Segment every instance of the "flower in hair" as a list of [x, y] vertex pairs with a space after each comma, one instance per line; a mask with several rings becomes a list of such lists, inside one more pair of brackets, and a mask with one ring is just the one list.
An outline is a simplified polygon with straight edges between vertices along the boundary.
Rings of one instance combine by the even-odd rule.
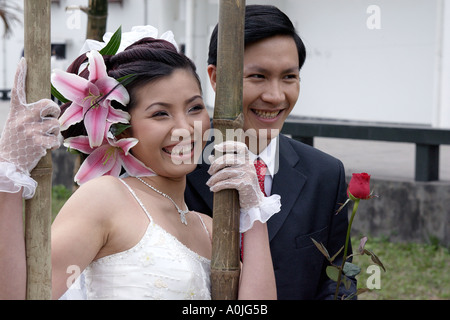
[[89, 155], [83, 163], [75, 176], [75, 181], [80, 185], [94, 178], [106, 175], [110, 175], [118, 177], [120, 175], [122, 166], [124, 167], [128, 174], [138, 177], [156, 175], [153, 171], [147, 167], [130, 153], [130, 149], [138, 143], [138, 139], [132, 138], [128, 138], [116, 139], [109, 130], [110, 124], [106, 126], [107, 135], [100, 146], [95, 148], [91, 147], [87, 136], [79, 136], [66, 139], [64, 145], [70, 149], [74, 149]]
[[[144, 38], [149, 37], [157, 39], [162, 39], [167, 41], [174, 45], [178, 52], [179, 49], [175, 40], [173, 32], [169, 30], [160, 35], [158, 29], [150, 25], [146, 25], [144, 26], [133, 26], [129, 32], [125, 32], [121, 34], [121, 39], [120, 44], [118, 47], [117, 52], [122, 52], [125, 48], [139, 40]], [[84, 53], [93, 50], [102, 50], [106, 46], [113, 40], [114, 41], [115, 34], [111, 32], [106, 32], [103, 37], [103, 42], [87, 39], [79, 53]]]
[[116, 80], [108, 75], [103, 55], [115, 55], [121, 42], [121, 27], [114, 34], [106, 46], [99, 51], [93, 50], [87, 53], [89, 75], [88, 80], [76, 74], [69, 73], [59, 70], [54, 70], [51, 80], [52, 84], [51, 91], [56, 98], [62, 102], [71, 104], [60, 118], [61, 131], [66, 130], [71, 126], [82, 121], [88, 136], [78, 136], [69, 138], [64, 141], [64, 145], [70, 150], [75, 150], [88, 155], [75, 176], [75, 181], [80, 185], [94, 178], [105, 175], [119, 176], [123, 167], [131, 176], [145, 176], [156, 175], [153, 171], [131, 154], [129, 150], [138, 143], [138, 139], [132, 138], [117, 139], [122, 131], [129, 127], [130, 113], [112, 107], [111, 101], [116, 101], [125, 106], [129, 103], [130, 97], [124, 85], [133, 79], [134, 75], [128, 75]]
[[100, 146], [104, 141], [107, 122], [112, 123], [129, 123], [130, 117], [129, 113], [116, 109], [111, 106], [111, 101], [114, 100], [126, 106], [129, 101], [129, 95], [126, 89], [115, 79], [108, 76], [105, 64], [102, 55], [96, 51], [92, 51], [87, 54], [89, 64], [88, 68], [89, 72], [89, 77], [87, 80], [75, 74], [68, 73], [60, 70], [55, 70], [51, 80], [53, 85], [64, 97], [72, 102], [60, 118], [61, 130], [65, 130], [73, 124], [83, 121], [87, 132], [90, 146], [92, 148]]

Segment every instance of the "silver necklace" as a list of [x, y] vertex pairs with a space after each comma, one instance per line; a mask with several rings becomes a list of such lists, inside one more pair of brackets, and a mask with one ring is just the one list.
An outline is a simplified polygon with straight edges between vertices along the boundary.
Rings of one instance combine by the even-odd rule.
[[136, 177], [136, 178], [148, 187], [152, 189], [154, 191], [168, 199], [173, 203], [177, 210], [180, 215], [181, 222], [186, 225], [187, 225], [186, 215], [189, 211], [185, 203], [186, 209], [187, 210], [181, 210], [174, 201], [171, 197], [152, 186], [142, 179], [138, 177]]

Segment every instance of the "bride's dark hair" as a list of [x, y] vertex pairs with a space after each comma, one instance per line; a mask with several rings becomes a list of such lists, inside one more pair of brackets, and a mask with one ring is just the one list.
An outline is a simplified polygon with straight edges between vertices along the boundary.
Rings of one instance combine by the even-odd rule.
[[[198, 84], [201, 91], [201, 85], [200, 80], [196, 72], [196, 68], [193, 62], [182, 53], [178, 52], [174, 45], [167, 41], [148, 37], [140, 40], [132, 44], [123, 51], [112, 56], [104, 56], [105, 63], [109, 76], [118, 79], [128, 76], [123, 83], [130, 96], [130, 102], [126, 107], [115, 101], [112, 101], [112, 106], [117, 109], [121, 109], [130, 112], [134, 106], [136, 99], [135, 95], [136, 89], [143, 85], [162, 77], [169, 76], [176, 70], [181, 69], [191, 72]], [[86, 54], [83, 54], [72, 63], [66, 71], [78, 74], [87, 79], [89, 74], [86, 66], [79, 74], [80, 67], [87, 61]], [[66, 138], [81, 135], [87, 135], [82, 122], [69, 127], [61, 134]], [[70, 103], [67, 103], [61, 106], [62, 113], [66, 110]]]

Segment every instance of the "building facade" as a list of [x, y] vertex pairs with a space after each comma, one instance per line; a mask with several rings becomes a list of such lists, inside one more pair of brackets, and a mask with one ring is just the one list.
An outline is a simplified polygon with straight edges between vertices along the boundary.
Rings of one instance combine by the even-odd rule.
[[[247, 0], [246, 4], [274, 4], [289, 15], [294, 23], [307, 48], [307, 59], [301, 74], [301, 91], [300, 98], [292, 114], [297, 117], [419, 125], [450, 129], [450, 0]], [[209, 36], [218, 19], [219, 0], [111, 0], [109, 6], [107, 30], [113, 32], [121, 25], [123, 31], [129, 31], [132, 26], [151, 24], [161, 31], [172, 30], [179, 45], [196, 63], [202, 81], [207, 105], [214, 107], [214, 94], [207, 79], [206, 66]], [[54, 59], [54, 67], [64, 67], [78, 55], [86, 34], [87, 17], [78, 7], [87, 5], [89, 0], [52, 0], [51, 40], [56, 52], [63, 59]], [[23, 51], [23, 25], [15, 24], [12, 36], [6, 39], [0, 37], [0, 89], [9, 89], [12, 85], [15, 67]], [[17, 3], [23, 7], [22, 0], [0, 0]], [[4, 26], [0, 25], [0, 34]]]

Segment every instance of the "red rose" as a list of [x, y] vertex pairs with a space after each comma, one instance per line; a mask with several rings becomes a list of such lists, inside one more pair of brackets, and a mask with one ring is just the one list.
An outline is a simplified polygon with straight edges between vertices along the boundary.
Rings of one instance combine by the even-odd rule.
[[366, 173], [353, 173], [352, 176], [351, 180], [350, 180], [347, 193], [355, 198], [360, 199], [368, 199], [371, 197], [370, 186], [370, 175]]

